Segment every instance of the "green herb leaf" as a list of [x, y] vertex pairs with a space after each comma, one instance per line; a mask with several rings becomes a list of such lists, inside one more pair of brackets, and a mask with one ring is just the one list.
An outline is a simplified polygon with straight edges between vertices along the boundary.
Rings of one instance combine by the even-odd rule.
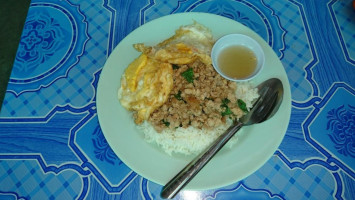
[[240, 109], [246, 113], [248, 112], [248, 110], [246, 106], [246, 104], [243, 100], [239, 99], [238, 98], [237, 103]]
[[229, 102], [230, 104], [230, 100], [227, 98], [226, 98], [222, 100], [222, 105], [226, 105], [226, 107]]
[[230, 115], [234, 113], [229, 109], [231, 108], [227, 107], [226, 107], [225, 111], [220, 114], [223, 116]]
[[192, 68], [190, 68], [185, 71], [180, 74], [190, 83], [193, 83], [194, 77], [194, 73]]
[[174, 97], [179, 100], [183, 100], [183, 98], [181, 96], [181, 91], [179, 90], [177, 94], [174, 94]]
[[174, 70], [175, 70], [180, 68], [181, 67], [175, 64], [173, 64], [172, 67]]
[[222, 117], [223, 116], [234, 114], [231, 110], [228, 105], [229, 102], [230, 104], [230, 100], [227, 98], [223, 99], [222, 102], [221, 107], [226, 109], [222, 112], [221, 113]]
[[170, 126], [170, 122], [166, 121], [163, 119], [161, 120], [164, 125], [168, 127]]
[[224, 108], [228, 108], [228, 104], [230, 101], [230, 100], [226, 98], [222, 100], [222, 102], [221, 107]]

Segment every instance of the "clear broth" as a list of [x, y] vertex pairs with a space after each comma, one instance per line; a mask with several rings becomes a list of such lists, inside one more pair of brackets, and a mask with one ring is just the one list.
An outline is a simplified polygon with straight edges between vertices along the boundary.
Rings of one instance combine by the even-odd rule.
[[218, 58], [218, 63], [219, 67], [224, 74], [230, 77], [238, 79], [243, 79], [248, 77], [252, 75], [256, 69], [257, 63], [257, 59], [253, 51], [247, 47], [240, 45], [235, 45], [233, 46], [227, 47], [221, 51], [221, 52]]

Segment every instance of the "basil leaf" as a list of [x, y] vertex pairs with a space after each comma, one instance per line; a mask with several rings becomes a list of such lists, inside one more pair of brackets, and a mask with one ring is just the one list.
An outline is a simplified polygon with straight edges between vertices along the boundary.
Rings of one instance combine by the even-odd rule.
[[230, 115], [234, 113], [229, 109], [231, 108], [227, 107], [226, 107], [225, 111], [220, 114], [223, 116]]
[[222, 100], [222, 105], [226, 105], [226, 107], [229, 102], [230, 104], [230, 100], [227, 98], [226, 98]]
[[183, 100], [183, 98], [181, 96], [181, 91], [179, 90], [177, 94], [174, 94], [174, 97], [179, 100]]
[[168, 127], [170, 126], [170, 122], [164, 120], [164, 119], [162, 120], [161, 120], [164, 125]]
[[181, 67], [175, 64], [173, 64], [172, 67], [174, 70], [175, 70], [180, 68]]
[[194, 73], [192, 68], [190, 68], [185, 71], [180, 74], [190, 83], [193, 83], [194, 77]]
[[243, 100], [239, 99], [238, 98], [237, 103], [240, 109], [246, 113], [248, 112], [248, 110], [246, 106], [246, 104]]

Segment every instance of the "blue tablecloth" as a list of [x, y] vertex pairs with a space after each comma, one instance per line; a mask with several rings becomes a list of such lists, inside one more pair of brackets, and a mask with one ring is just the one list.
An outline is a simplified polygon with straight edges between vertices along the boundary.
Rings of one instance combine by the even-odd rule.
[[236, 20], [257, 32], [274, 50], [282, 62], [289, 78], [292, 95], [292, 113], [288, 129], [282, 143], [269, 161], [253, 174], [242, 180], [226, 187], [203, 191], [187, 191], [177, 195], [178, 199], [355, 199], [355, 20], [355, 14], [351, 0], [331, 0], [327, 1], [309, 0], [257, 0], [253, 1], [239, 0], [180, 0], [176, 1], [158, 0], [131, 1], [121, 0], [92, 0], [88, 1], [70, 0], [32, 0], [27, 17], [0, 115], [0, 199], [159, 199], [162, 186], [148, 180], [131, 170], [113, 153], [103, 135], [98, 122], [95, 99], [97, 85], [101, 70], [114, 47], [130, 32], [147, 22], [166, 15], [183, 12], [205, 12], [217, 14]]

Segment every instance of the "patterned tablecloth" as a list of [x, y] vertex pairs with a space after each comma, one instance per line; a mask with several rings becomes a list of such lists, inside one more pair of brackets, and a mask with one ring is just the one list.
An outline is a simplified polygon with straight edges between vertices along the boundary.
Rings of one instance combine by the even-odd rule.
[[257, 0], [253, 1], [239, 0], [139, 0], [135, 1], [117, 0], [90, 0], [86, 1], [72, 0], [32, 0], [27, 17], [0, 115], [0, 199], [159, 199], [162, 186], [148, 180], [128, 168], [113, 152], [108, 145], [99, 126], [95, 100], [96, 89], [101, 70], [114, 47], [128, 34], [136, 28], [159, 17], [179, 12], [208, 12], [231, 18], [247, 26], [259, 34], [274, 50], [282, 62], [289, 78], [292, 95], [292, 110], [291, 119], [284, 139], [272, 158], [256, 172], [241, 181], [225, 187], [202, 191], [185, 191], [178, 195], [178, 199], [355, 199], [355, 21], [355, 14], [351, 0]]

